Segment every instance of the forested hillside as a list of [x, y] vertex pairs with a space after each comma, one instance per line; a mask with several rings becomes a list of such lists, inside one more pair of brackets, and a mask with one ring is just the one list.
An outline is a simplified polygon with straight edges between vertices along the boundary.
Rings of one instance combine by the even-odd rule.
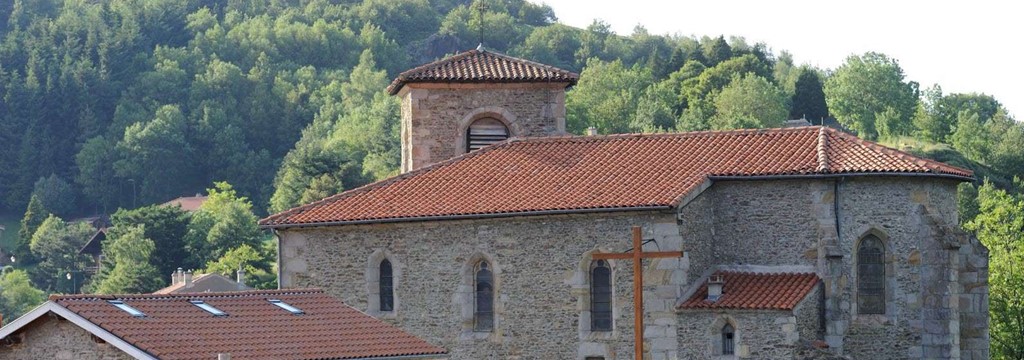
[[[0, 249], [28, 260], [30, 274], [16, 270], [0, 279], [0, 309], [23, 309], [24, 305], [10, 304], [10, 289], [79, 290], [53, 281], [54, 273], [81, 266], [76, 256], [61, 253], [84, 243], [87, 230], [61, 220], [124, 209], [115, 216], [109, 269], [88, 282], [87, 291], [146, 291], [165, 284], [161, 276], [180, 264], [229, 272], [247, 261], [258, 263], [253, 272], [269, 274], [273, 248], [264, 248], [254, 223], [255, 218], [396, 174], [399, 162], [398, 102], [382, 90], [403, 69], [471, 48], [481, 41], [486, 48], [580, 72], [581, 80], [567, 96], [568, 128], [578, 134], [591, 125], [603, 133], [680, 131], [781, 126], [786, 119], [802, 118], [843, 128], [859, 136], [972, 169], [993, 182], [980, 190], [965, 184], [961, 201], [965, 224], [989, 244], [1004, 244], [992, 249], [994, 272], [1019, 258], [1017, 238], [1024, 228], [1024, 202], [1013, 179], [1024, 171], [1024, 130], [991, 95], [943, 93], [939, 85], [922, 86], [905, 77], [897, 60], [878, 53], [853, 54], [836, 70], [794, 64], [791, 54], [728, 36], [667, 36], [650, 34], [640, 25], [630, 34], [615, 34], [601, 21], [582, 29], [561, 25], [550, 7], [520, 0], [18, 0], [0, 2], [0, 221], [9, 228], [0, 240]], [[149, 206], [180, 196], [209, 192], [216, 201], [197, 217]], [[1000, 302], [1000, 291], [1023, 285], [998, 273], [993, 276], [993, 308], [1024, 313], [1017, 302]], [[993, 339], [1024, 333], [1024, 323], [1011, 317], [993, 324]], [[994, 346], [1009, 357], [1021, 348]], [[226, 239], [227, 230], [242, 233], [241, 239]], [[18, 232], [9, 220], [25, 218]]]

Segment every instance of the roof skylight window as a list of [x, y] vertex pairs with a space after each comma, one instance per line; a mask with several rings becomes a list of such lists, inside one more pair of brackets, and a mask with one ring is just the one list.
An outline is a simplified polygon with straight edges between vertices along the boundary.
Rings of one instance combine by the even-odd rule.
[[129, 305], [125, 304], [123, 301], [117, 300], [110, 300], [107, 302], [128, 313], [134, 317], [145, 317], [146, 315], [142, 312]]
[[216, 316], [220, 317], [227, 316], [228, 314], [216, 308], [209, 304], [207, 304], [201, 300], [191, 300], [190, 303]]
[[290, 312], [297, 315], [305, 313], [301, 310], [295, 307], [280, 300], [276, 299], [267, 299], [270, 303]]

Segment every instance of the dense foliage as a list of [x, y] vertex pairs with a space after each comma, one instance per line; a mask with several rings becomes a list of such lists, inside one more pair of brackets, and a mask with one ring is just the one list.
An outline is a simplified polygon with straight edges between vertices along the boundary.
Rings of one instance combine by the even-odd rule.
[[[970, 183], [961, 187], [962, 221], [993, 249], [993, 311], [993, 340], [1012, 339], [1024, 310], [1008, 299], [1024, 288], [1010, 271], [1019, 242], [1009, 216], [1019, 216], [1018, 189], [1011, 179], [1024, 173], [1024, 129], [993, 97], [983, 94], [945, 94], [937, 84], [923, 89], [906, 77], [897, 60], [880, 53], [853, 54], [834, 71], [794, 64], [790, 53], [773, 53], [766, 44], [749, 44], [742, 38], [652, 35], [640, 25], [627, 35], [614, 34], [607, 23], [596, 21], [583, 29], [562, 25], [549, 7], [521, 0], [102, 0], [13, 0], [0, 4], [0, 212], [23, 218], [16, 243], [0, 245], [30, 271], [7, 271], [0, 281], [0, 311], [20, 313], [45, 291], [75, 291], [58, 274], [85, 266], [76, 251], [88, 230], [68, 220], [84, 215], [113, 213], [100, 273], [82, 282], [88, 292], [153, 291], [177, 266], [226, 274], [245, 268], [256, 286], [273, 286], [274, 249], [255, 225], [256, 218], [396, 174], [399, 163], [399, 103], [382, 90], [400, 70], [483, 44], [488, 48], [579, 72], [582, 80], [567, 94], [567, 126], [575, 134], [593, 126], [600, 133], [681, 131], [781, 126], [783, 120], [805, 118], [976, 171], [993, 182], [980, 190]], [[201, 193], [210, 186], [210, 200], [197, 214], [155, 205], [176, 197]], [[994, 345], [1000, 356], [1019, 357], [1024, 344]]]

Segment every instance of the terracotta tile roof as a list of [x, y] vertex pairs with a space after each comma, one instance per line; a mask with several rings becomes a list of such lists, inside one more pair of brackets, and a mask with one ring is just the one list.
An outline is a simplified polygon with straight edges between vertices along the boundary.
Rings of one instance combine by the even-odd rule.
[[[159, 359], [215, 359], [218, 353], [230, 353], [232, 359], [347, 359], [413, 355], [444, 354], [444, 350], [388, 324], [367, 315], [316, 289], [158, 295], [89, 295], [51, 296], [51, 300]], [[107, 302], [116, 298], [146, 314], [143, 318], [134, 317]], [[216, 317], [192, 304], [189, 300], [201, 300], [227, 313], [226, 317]], [[267, 299], [279, 299], [306, 312], [301, 315], [295, 315], [270, 303]]]
[[239, 284], [233, 280], [218, 274], [197, 274], [193, 276], [192, 282], [193, 286], [185, 289], [185, 283], [182, 281], [171, 285], [153, 292], [153, 294], [169, 294], [185, 292], [205, 292], [204, 288], [214, 292], [253, 290], [248, 286]]
[[202, 205], [208, 198], [207, 196], [195, 195], [197, 196], [185, 197], [180, 197], [161, 204], [161, 206], [179, 206], [183, 211], [190, 212], [194, 212], [199, 210]]
[[569, 87], [577, 82], [579, 75], [569, 71], [523, 59], [517, 58], [487, 50], [478, 50], [474, 49], [402, 72], [387, 88], [388, 94], [395, 95], [407, 83], [425, 82], [440, 83], [524, 83], [537, 82], [566, 83]]
[[703, 283], [692, 295], [677, 308], [684, 309], [745, 309], [776, 310], [791, 310], [812, 291], [819, 281], [818, 275], [811, 273], [766, 273], [718, 271], [711, 276], [719, 275], [724, 277], [723, 293], [717, 301], [713, 302], [707, 300], [707, 278]]
[[688, 194], [710, 178], [791, 175], [872, 174], [912, 174], [971, 179], [971, 171], [920, 158], [866, 141], [830, 128], [803, 127], [796, 128], [667, 134], [625, 135], [515, 139], [417, 170], [273, 215], [260, 221], [263, 227], [419, 220], [454, 217], [523, 215], [554, 211], [574, 212], [662, 208], [673, 208]]

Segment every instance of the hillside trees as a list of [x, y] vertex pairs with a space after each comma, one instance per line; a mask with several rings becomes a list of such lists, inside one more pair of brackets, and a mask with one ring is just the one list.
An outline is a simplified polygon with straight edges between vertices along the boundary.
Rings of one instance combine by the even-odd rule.
[[144, 236], [143, 226], [130, 226], [126, 227], [114, 228], [103, 245], [103, 252], [107, 263], [101, 267], [100, 272], [93, 277], [93, 282], [83, 289], [87, 292], [102, 294], [150, 293], [164, 286], [164, 281], [156, 267], [149, 263], [155, 249], [154, 242]]
[[46, 300], [46, 294], [41, 290], [35, 288], [31, 282], [27, 272], [19, 269], [6, 269], [0, 273], [0, 314], [3, 314], [4, 319], [15, 319]]
[[34, 284], [48, 292], [56, 292], [73, 293], [77, 290], [70, 281], [65, 281], [65, 275], [73, 271], [81, 270], [84, 259], [78, 252], [96, 231], [92, 226], [84, 222], [68, 223], [51, 214], [39, 227], [33, 235], [30, 247], [33, 254], [40, 261], [30, 272]]
[[787, 97], [783, 91], [764, 78], [748, 72], [745, 76], [737, 76], [714, 98], [715, 113], [710, 122], [711, 128], [717, 130], [751, 128], [772, 128], [781, 127], [786, 118], [788, 111]]

